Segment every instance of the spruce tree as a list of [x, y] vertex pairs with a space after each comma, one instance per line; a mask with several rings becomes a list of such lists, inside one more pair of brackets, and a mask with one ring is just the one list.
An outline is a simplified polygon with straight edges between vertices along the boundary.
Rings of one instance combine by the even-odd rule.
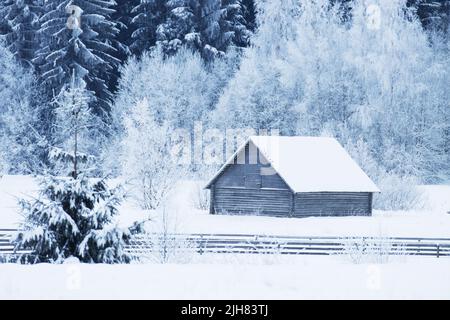
[[[41, 27], [39, 31], [43, 42], [43, 47], [37, 54], [36, 62], [39, 66], [41, 81], [49, 91], [50, 97], [60, 92], [63, 87], [71, 81], [72, 69], [82, 79], [86, 82], [86, 88], [94, 95], [91, 104], [95, 114], [102, 114], [109, 111], [112, 96], [110, 85], [116, 75], [116, 69], [120, 61], [114, 57], [115, 51], [112, 42], [119, 31], [110, 17], [113, 13], [114, 0], [48, 0], [45, 5], [45, 13], [41, 19]], [[76, 25], [68, 25], [69, 20]]]
[[240, 0], [204, 0], [200, 2], [200, 11], [198, 14], [199, 28], [202, 46], [199, 50], [208, 61], [218, 55], [223, 56], [230, 45], [245, 47], [249, 44], [250, 33], [246, 28], [243, 13], [243, 8]]
[[164, 21], [167, 16], [167, 10], [168, 8], [166, 4], [167, 0], [138, 0], [138, 3], [132, 8], [131, 13], [132, 17], [130, 24], [133, 31], [131, 35], [131, 43], [130, 47], [132, 52], [140, 56], [145, 51], [150, 49], [156, 44], [157, 38], [158, 28]]
[[242, 0], [241, 2], [242, 4], [243, 16], [247, 30], [248, 30], [253, 33], [255, 32], [257, 27], [256, 18], [257, 12], [257, 8], [255, 0]]
[[415, 7], [418, 15], [421, 21], [423, 26], [428, 30], [436, 31], [444, 33], [450, 33], [450, 0], [408, 0], [407, 2], [409, 6]]
[[223, 0], [223, 5], [226, 10], [226, 20], [229, 24], [229, 28], [233, 33], [232, 41], [232, 45], [239, 47], [248, 47], [250, 43], [250, 39], [256, 27], [255, 22], [255, 8], [253, 0]]
[[116, 36], [113, 42], [113, 46], [117, 51], [116, 56], [121, 62], [122, 65], [132, 53], [130, 47], [133, 42], [132, 39], [132, 35], [135, 29], [135, 27], [131, 22], [133, 18], [132, 10], [136, 7], [140, 0], [116, 0], [116, 4], [114, 7], [115, 12], [112, 14], [111, 19], [115, 22], [119, 32]]
[[39, 47], [39, 42], [36, 34], [39, 27], [39, 18], [42, 13], [42, 6], [38, 0], [4, 0], [4, 2], [0, 7], [0, 20], [3, 27], [0, 26], [0, 33], [5, 40], [8, 48], [21, 63], [28, 66], [32, 66], [32, 61], [35, 56], [35, 52]]
[[195, 51], [200, 52], [204, 59], [209, 61], [218, 56], [223, 56], [229, 46], [234, 45], [240, 47], [248, 46], [250, 34], [244, 16], [244, 7], [241, 0], [198, 0], [192, 1], [187, 0], [183, 1], [171, 1], [167, 2], [168, 15], [164, 22], [157, 28], [157, 43], [162, 47], [164, 52], [170, 55], [175, 53], [183, 44]]
[[[89, 131], [91, 115], [89, 104], [89, 96], [84, 87], [84, 82], [75, 76], [74, 72], [70, 86], [65, 87], [57, 98], [57, 115], [61, 125], [55, 129], [60, 131], [60, 136], [67, 138], [57, 147], [51, 147], [49, 154], [52, 160], [69, 166], [70, 170], [67, 176], [56, 176], [48, 175], [40, 178], [41, 191], [39, 196], [31, 201], [21, 200], [20, 203], [25, 220], [23, 227], [25, 231], [19, 233], [15, 240], [16, 249], [31, 249], [31, 254], [23, 256], [22, 260], [29, 263], [46, 262], [59, 263], [70, 257], [77, 257], [81, 262], [94, 263], [127, 263], [131, 261], [131, 257], [125, 250], [125, 246], [130, 242], [132, 233], [137, 232], [139, 228], [137, 224], [127, 229], [122, 229], [115, 226], [114, 219], [118, 212], [118, 207], [122, 199], [122, 192], [120, 187], [110, 188], [104, 179], [89, 178], [88, 162], [93, 158], [80, 151], [82, 145], [82, 138]], [[65, 145], [70, 147], [69, 151], [64, 150]]]

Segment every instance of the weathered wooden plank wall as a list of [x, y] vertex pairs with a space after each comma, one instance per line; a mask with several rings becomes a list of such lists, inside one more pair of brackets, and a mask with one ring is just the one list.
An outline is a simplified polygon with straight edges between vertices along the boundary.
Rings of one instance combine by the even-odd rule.
[[246, 214], [280, 216], [289, 216], [291, 209], [291, 191], [287, 190], [273, 190], [257, 189], [235, 188], [215, 188], [214, 195], [214, 209], [216, 213], [231, 214]]
[[305, 216], [336, 216], [359, 215], [371, 215], [371, 207], [370, 203], [371, 193], [357, 192], [313, 192], [311, 193], [297, 193], [295, 197], [295, 205], [294, 216], [298, 217]]

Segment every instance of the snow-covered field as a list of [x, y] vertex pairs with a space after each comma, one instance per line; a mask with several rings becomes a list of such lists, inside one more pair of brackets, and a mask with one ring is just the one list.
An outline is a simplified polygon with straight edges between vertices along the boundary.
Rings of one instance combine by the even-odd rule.
[[118, 299], [450, 299], [450, 259], [420, 258], [408, 259], [407, 261], [376, 265], [361, 264], [357, 265], [341, 261], [336, 257], [306, 257], [302, 256], [289, 263], [264, 265], [254, 264], [188, 264], [101, 265], [75, 264], [52, 265], [44, 264], [29, 266], [8, 264], [0, 265], [0, 299], [13, 299], [17, 298], [34, 299], [91, 299], [95, 298]]
[[[380, 264], [355, 264], [344, 256], [286, 256], [232, 255], [196, 255], [183, 264], [161, 264], [153, 263], [122, 265], [108, 265], [68, 264], [58, 265], [42, 264], [34, 265], [0, 264], [0, 299], [24, 298], [29, 299], [81, 299], [99, 298], [122, 299], [450, 299], [450, 259], [444, 258], [403, 256], [390, 258], [388, 262]], [[355, 235], [434, 237], [450, 237], [450, 186], [422, 186], [428, 202], [423, 210], [412, 212], [375, 212], [374, 217], [322, 217], [299, 219], [244, 216], [213, 216], [192, 207], [192, 194], [197, 192], [193, 182], [186, 181], [179, 185], [166, 207], [176, 218], [176, 232], [235, 233], [253, 234], [334, 236]], [[0, 228], [16, 228], [21, 218], [17, 211], [17, 198], [35, 195], [37, 187], [31, 176], [4, 176], [0, 181]], [[156, 217], [155, 213], [141, 210], [130, 200], [122, 205], [119, 222], [124, 225], [143, 218]]]
[[[180, 184], [174, 192], [167, 209], [177, 219], [176, 232], [195, 233], [233, 233], [279, 235], [343, 236], [349, 235], [356, 236], [363, 236], [368, 235], [379, 236], [450, 237], [450, 210], [450, 186], [422, 186], [427, 202], [423, 210], [410, 212], [393, 212], [375, 211], [373, 217], [315, 217], [299, 219], [246, 216], [209, 215], [206, 211], [197, 210], [193, 208], [192, 199], [196, 190], [194, 182], [187, 181]], [[21, 218], [17, 210], [17, 198], [35, 194], [37, 186], [31, 177], [23, 176], [4, 176], [0, 181], [0, 228], [16, 228]], [[140, 210], [131, 200], [123, 204], [119, 219], [120, 224], [127, 225], [135, 221], [151, 217], [155, 219], [154, 213]]]

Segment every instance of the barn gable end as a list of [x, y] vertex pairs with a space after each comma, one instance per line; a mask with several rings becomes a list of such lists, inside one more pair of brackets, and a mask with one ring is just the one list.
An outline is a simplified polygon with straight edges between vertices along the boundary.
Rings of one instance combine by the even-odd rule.
[[256, 147], [250, 141], [240, 152], [236, 154], [232, 162], [226, 165], [210, 187], [213, 195], [211, 203], [215, 204], [211, 207], [211, 213], [246, 214], [252, 214], [276, 216], [286, 216], [291, 215], [293, 199], [293, 194], [288, 186], [279, 175], [271, 167], [262, 154], [258, 154]]
[[284, 181], [280, 176], [270, 165], [263, 155], [259, 153], [257, 148], [250, 141], [234, 158], [233, 163], [228, 164], [216, 178], [214, 183], [216, 187], [229, 187], [253, 189], [277, 189], [290, 190], [289, 186]]

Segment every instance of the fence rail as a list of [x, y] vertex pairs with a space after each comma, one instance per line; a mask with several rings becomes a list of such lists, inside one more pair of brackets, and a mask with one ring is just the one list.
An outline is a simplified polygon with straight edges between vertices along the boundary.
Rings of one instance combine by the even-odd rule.
[[[398, 254], [441, 257], [450, 257], [450, 238], [425, 238], [403, 237], [391, 237], [387, 238], [362, 236], [358, 237], [287, 236], [254, 235], [233, 234], [174, 234], [165, 236], [165, 240], [172, 243], [183, 241], [192, 245], [177, 248], [181, 250], [191, 250], [200, 254], [213, 253], [272, 254], [303, 255], [328, 255], [342, 252], [351, 246], [361, 247], [368, 246], [376, 246], [385, 250], [387, 254]], [[138, 254], [142, 252], [150, 250], [155, 239], [155, 235], [140, 235], [134, 237], [127, 249], [130, 253]], [[14, 248], [10, 237], [18, 230], [8, 229], [0, 229], [0, 254], [14, 254]], [[28, 253], [27, 251], [20, 251], [15, 254]]]

